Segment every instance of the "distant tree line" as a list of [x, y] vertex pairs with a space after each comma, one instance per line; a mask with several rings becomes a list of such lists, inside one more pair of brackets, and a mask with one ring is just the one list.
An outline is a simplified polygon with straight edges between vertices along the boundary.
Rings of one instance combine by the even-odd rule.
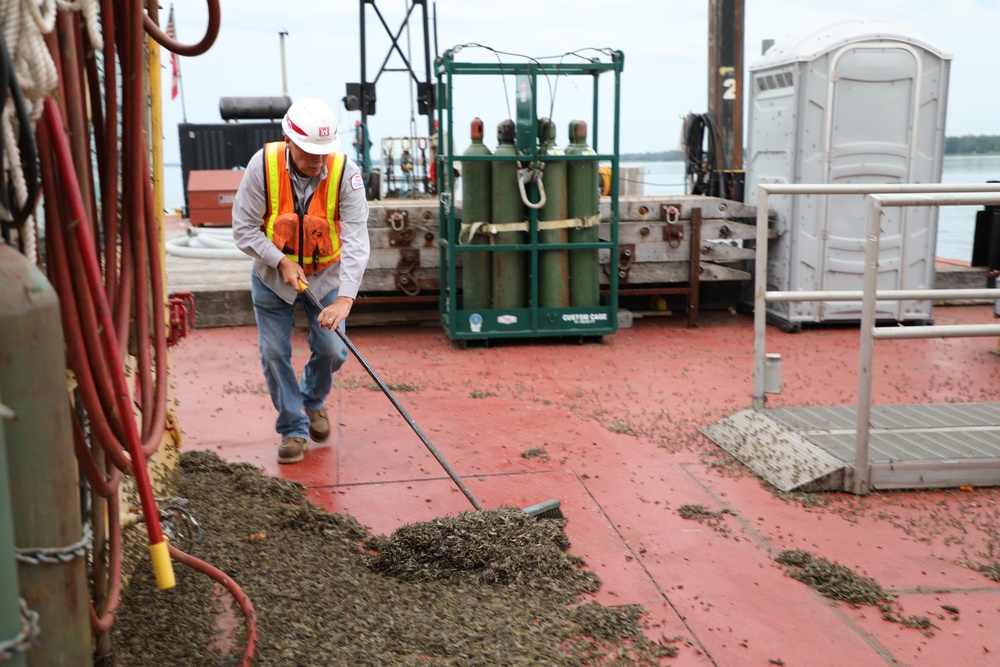
[[972, 135], [957, 137], [947, 137], [945, 144], [945, 154], [995, 154], [1000, 153], [1000, 136]]
[[622, 153], [619, 160], [626, 161], [678, 161], [684, 159], [681, 151], [677, 150], [669, 150], [665, 151], [640, 153]]
[[[976, 135], [968, 135], [957, 137], [946, 137], [945, 144], [945, 155], [952, 155], [959, 154], [963, 155], [978, 154], [1000, 154], [1000, 136]], [[619, 156], [622, 161], [679, 161], [684, 159], [683, 151], [677, 150], [666, 150], [664, 151], [637, 153], [623, 153]]]

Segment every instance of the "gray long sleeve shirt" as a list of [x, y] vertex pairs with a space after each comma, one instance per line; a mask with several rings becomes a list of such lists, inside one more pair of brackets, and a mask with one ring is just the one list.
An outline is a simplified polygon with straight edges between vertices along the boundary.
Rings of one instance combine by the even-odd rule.
[[[370, 254], [370, 243], [367, 228], [369, 210], [359, 168], [351, 159], [346, 158], [339, 194], [341, 252], [340, 261], [309, 277], [309, 288], [318, 299], [322, 299], [333, 289], [339, 287], [339, 295], [356, 299]], [[297, 295], [296, 291], [285, 283], [277, 267], [284, 254], [265, 234], [262, 228], [267, 207], [265, 180], [264, 152], [263, 147], [250, 159], [234, 199], [232, 228], [235, 245], [243, 252], [253, 258], [253, 269], [264, 284], [287, 302], [293, 303]], [[299, 175], [292, 167], [292, 160], [289, 154], [287, 161], [294, 195], [300, 201], [305, 202], [327, 176], [328, 170], [325, 166], [319, 175], [311, 178]]]

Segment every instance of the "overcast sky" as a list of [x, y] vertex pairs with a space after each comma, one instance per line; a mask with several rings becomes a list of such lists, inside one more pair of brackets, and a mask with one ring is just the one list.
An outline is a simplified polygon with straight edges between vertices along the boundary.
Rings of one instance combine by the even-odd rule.
[[[467, 0], [429, 0], [429, 13], [436, 11], [438, 52], [469, 42], [536, 58], [554, 56], [591, 47], [621, 50], [625, 57], [621, 83], [621, 152], [642, 152], [678, 149], [684, 115], [707, 112], [708, 3], [655, 0], [619, 0], [612, 2], [569, 0], [506, 0], [502, 3]], [[313, 96], [327, 101], [338, 115], [338, 127], [348, 151], [358, 113], [344, 110], [345, 83], [360, 81], [360, 3], [355, 0], [243, 0], [223, 3], [220, 35], [212, 49], [201, 57], [181, 59], [183, 99], [170, 100], [169, 54], [164, 54], [163, 101], [165, 161], [179, 162], [177, 124], [186, 118], [189, 123], [220, 123], [220, 97], [280, 96], [283, 92], [280, 32], [285, 31], [287, 93], [293, 100]], [[914, 31], [932, 45], [952, 56], [946, 135], [1000, 135], [1000, 95], [997, 91], [997, 67], [1000, 62], [1000, 0], [840, 0], [745, 0], [745, 64], [748, 68], [760, 58], [762, 40], [777, 41], [845, 19], [869, 18], [892, 21]], [[459, 152], [468, 142], [468, 124], [476, 114], [486, 122], [487, 145], [495, 145], [496, 124], [517, 111], [506, 101], [501, 77], [464, 77], [456, 93], [455, 134]], [[377, 86], [377, 111], [369, 122], [372, 139], [409, 134], [412, 93], [405, 73], [384, 72]], [[590, 85], [577, 77], [563, 77], [555, 85], [554, 96], [540, 90], [539, 107], [552, 108], [560, 145], [565, 144], [567, 122], [574, 118], [591, 119]], [[173, 0], [178, 38], [187, 43], [199, 41], [204, 33], [207, 13], [204, 0]], [[370, 4], [366, 11], [369, 80], [390, 51], [389, 35]], [[418, 75], [424, 79], [419, 6], [411, 19], [409, 47], [405, 28], [399, 46], [411, 50]], [[401, 27], [407, 0], [377, 0], [377, 6], [394, 34]], [[456, 60], [497, 62], [487, 50], [467, 48]], [[609, 76], [602, 77], [602, 99], [614, 92]], [[426, 117], [416, 116], [417, 133], [426, 132]], [[386, 67], [402, 67], [402, 61], [394, 54]], [[164, 2], [160, 20], [165, 25], [170, 4]], [[601, 107], [601, 124], [612, 116]], [[377, 142], [371, 158], [378, 161]], [[434, 53], [432, 14], [431, 58]], [[505, 62], [525, 62], [512, 56]]]

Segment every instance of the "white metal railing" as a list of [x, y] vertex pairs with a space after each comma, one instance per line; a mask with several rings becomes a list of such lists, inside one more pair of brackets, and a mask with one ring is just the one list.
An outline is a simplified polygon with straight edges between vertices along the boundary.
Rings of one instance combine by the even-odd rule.
[[[895, 327], [875, 327], [877, 300], [1000, 298], [1000, 289], [940, 290], [876, 290], [881, 219], [884, 207], [978, 205], [1000, 205], [1000, 184], [759, 184], [757, 207], [756, 260], [754, 295], [754, 372], [753, 409], [762, 410], [765, 404], [766, 314], [768, 302], [813, 301], [862, 301], [855, 464], [853, 492], [861, 495], [871, 490], [868, 454], [871, 402], [872, 363], [875, 339], [983, 336], [1000, 335], [1000, 325], [967, 325]], [[767, 291], [768, 196], [772, 194], [867, 195], [869, 202], [864, 277], [861, 291], [813, 291], [789, 292]]]

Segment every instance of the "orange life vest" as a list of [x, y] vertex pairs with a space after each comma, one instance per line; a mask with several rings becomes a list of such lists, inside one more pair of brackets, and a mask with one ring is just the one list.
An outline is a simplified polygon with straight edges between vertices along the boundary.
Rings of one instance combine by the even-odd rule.
[[266, 143], [264, 158], [267, 208], [263, 228], [266, 235], [288, 258], [301, 266], [307, 275], [311, 275], [339, 261], [341, 251], [338, 197], [346, 158], [345, 154], [337, 152], [326, 157], [327, 178], [322, 180], [308, 202], [303, 214], [298, 214], [288, 168], [285, 142]]

